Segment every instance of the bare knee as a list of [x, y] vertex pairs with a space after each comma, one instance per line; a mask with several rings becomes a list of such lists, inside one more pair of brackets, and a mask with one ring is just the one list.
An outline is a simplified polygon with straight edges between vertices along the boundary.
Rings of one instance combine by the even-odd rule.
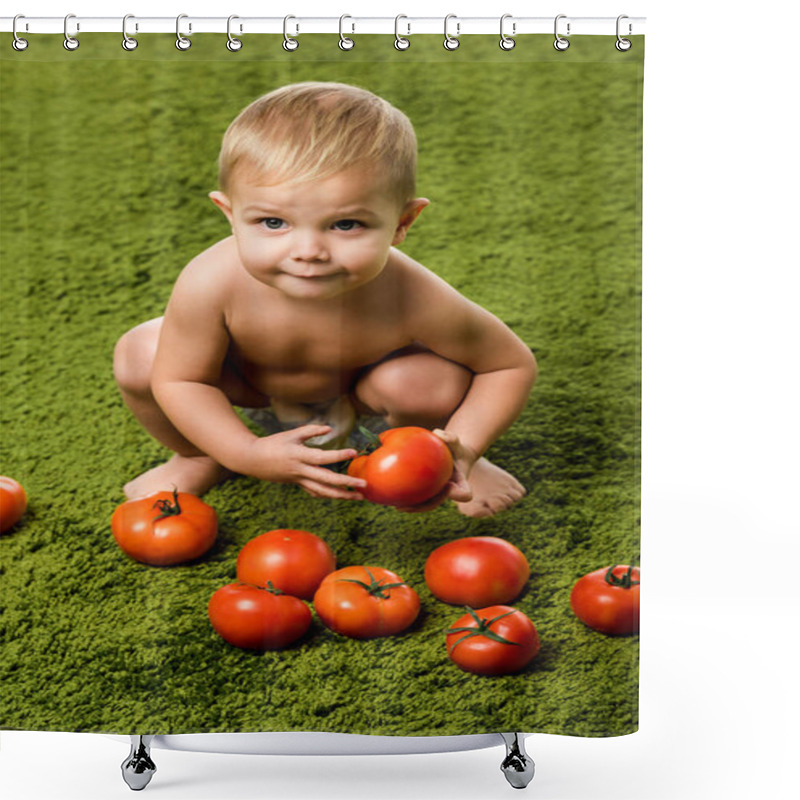
[[421, 353], [389, 360], [378, 365], [366, 375], [358, 392], [359, 399], [394, 425], [411, 424], [430, 426], [444, 425], [462, 401], [471, 383], [472, 375], [469, 369], [431, 353]]
[[143, 395], [150, 392], [150, 383], [153, 363], [157, 346], [161, 320], [157, 319], [141, 324], [122, 335], [115, 346], [113, 363], [115, 379], [122, 390], [137, 395]]

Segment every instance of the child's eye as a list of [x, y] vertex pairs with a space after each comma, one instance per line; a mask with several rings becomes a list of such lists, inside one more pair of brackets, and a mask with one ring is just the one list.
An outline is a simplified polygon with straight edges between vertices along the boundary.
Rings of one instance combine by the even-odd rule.
[[347, 219], [343, 220], [340, 220], [334, 223], [333, 227], [338, 230], [345, 231], [350, 231], [364, 226], [359, 221], [352, 219]]
[[271, 230], [278, 230], [284, 226], [285, 222], [280, 218], [276, 218], [273, 217], [269, 218], [265, 218], [259, 221], [268, 229]]

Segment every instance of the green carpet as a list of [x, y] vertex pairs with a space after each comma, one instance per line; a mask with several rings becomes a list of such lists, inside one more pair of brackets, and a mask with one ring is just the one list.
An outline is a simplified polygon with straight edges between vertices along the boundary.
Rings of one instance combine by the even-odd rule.
[[[585, 628], [569, 611], [570, 587], [581, 574], [614, 563], [639, 562], [640, 188], [643, 39], [628, 54], [615, 51], [612, 37], [575, 37], [566, 53], [556, 53], [550, 37], [527, 37], [506, 54], [492, 37], [466, 37], [459, 51], [445, 52], [439, 37], [414, 37], [411, 50], [398, 54], [388, 37], [358, 37], [353, 52], [340, 53], [334, 36], [305, 36], [297, 53], [284, 53], [278, 37], [248, 37], [240, 54], [227, 53], [222, 35], [200, 35], [186, 54], [176, 51], [173, 36], [142, 36], [137, 51], [123, 52], [117, 35], [85, 35], [77, 52], [66, 53], [58, 36], [34, 37], [26, 53], [2, 47], [2, 133], [0, 381], [0, 473], [17, 478], [31, 500], [25, 520], [0, 540], [0, 728], [153, 733], [306, 730], [404, 735], [457, 734], [517, 730], [596, 736], [630, 733], [637, 728], [638, 638], [609, 638]], [[157, 569], [132, 562], [117, 548], [108, 525], [125, 481], [166, 457], [125, 410], [114, 385], [110, 361], [116, 339], [136, 323], [161, 314], [178, 271], [194, 255], [230, 231], [210, 202], [220, 139], [229, 121], [248, 101], [277, 86], [302, 79], [355, 82], [385, 97], [410, 115], [420, 141], [419, 193], [433, 200], [402, 248], [508, 323], [536, 351], [541, 375], [526, 410], [488, 455], [520, 478], [529, 491], [522, 504], [492, 519], [470, 520], [448, 506], [424, 515], [405, 515], [388, 508], [311, 499], [296, 487], [261, 484], [245, 477], [216, 488], [206, 498], [220, 514], [220, 536], [211, 553], [195, 565]], [[210, 628], [205, 609], [212, 591], [234, 578], [237, 552], [252, 536], [279, 526], [315, 531], [332, 546], [341, 564], [376, 564], [396, 571], [420, 592], [423, 613], [409, 633], [392, 638], [358, 642], [330, 633], [316, 620], [309, 635], [288, 651], [259, 654], [228, 647]], [[447, 659], [443, 632], [463, 612], [433, 599], [423, 580], [424, 559], [439, 544], [467, 535], [501, 536], [521, 548], [532, 566], [529, 587], [515, 605], [534, 620], [542, 641], [541, 653], [525, 672], [497, 679], [468, 675]]]

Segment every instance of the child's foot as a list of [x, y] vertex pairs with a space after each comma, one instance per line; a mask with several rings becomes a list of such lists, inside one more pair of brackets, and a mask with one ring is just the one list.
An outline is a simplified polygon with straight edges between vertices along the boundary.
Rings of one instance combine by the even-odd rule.
[[526, 490], [519, 481], [507, 472], [484, 458], [480, 458], [475, 464], [469, 476], [469, 482], [472, 489], [473, 496], [470, 501], [456, 504], [461, 513], [473, 517], [482, 517], [491, 516], [514, 505], [526, 494]]
[[170, 491], [175, 490], [201, 496], [215, 485], [230, 477], [232, 473], [214, 460], [207, 456], [187, 457], [175, 454], [166, 462], [142, 474], [124, 486], [124, 492], [127, 498], [133, 499], [161, 491]]

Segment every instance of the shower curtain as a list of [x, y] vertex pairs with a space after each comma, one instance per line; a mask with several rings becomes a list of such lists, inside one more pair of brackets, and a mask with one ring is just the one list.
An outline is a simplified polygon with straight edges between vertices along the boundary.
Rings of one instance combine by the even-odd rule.
[[[513, 730], [584, 736], [611, 736], [634, 732], [638, 723], [638, 613], [639, 521], [641, 130], [644, 40], [621, 52], [612, 36], [576, 36], [563, 52], [546, 36], [520, 37], [512, 50], [498, 48], [498, 36], [467, 36], [457, 50], [443, 49], [441, 36], [415, 36], [408, 50], [396, 50], [391, 37], [363, 35], [345, 52], [334, 35], [305, 35], [295, 51], [284, 50], [281, 36], [250, 37], [239, 52], [228, 51], [224, 34], [195, 35], [191, 49], [177, 50], [174, 35], [146, 35], [128, 52], [116, 34], [90, 34], [71, 52], [58, 36], [35, 37], [24, 53], [2, 46], [1, 339], [0, 473], [23, 486], [27, 508], [0, 536], [0, 727], [8, 729], [160, 734], [241, 731], [314, 731], [402, 736], [454, 735]], [[111, 519], [131, 478], [163, 462], [169, 453], [142, 429], [120, 398], [112, 368], [115, 343], [133, 326], [161, 315], [184, 265], [230, 234], [230, 224], [207, 199], [217, 187], [217, 159], [223, 133], [242, 108], [273, 89], [305, 81], [337, 82], [365, 88], [406, 114], [418, 139], [417, 195], [431, 201], [398, 248], [510, 329], [535, 354], [539, 377], [514, 422], [491, 444], [486, 457], [525, 486], [523, 499], [491, 516], [469, 516], [451, 501], [417, 514], [387, 505], [312, 497], [296, 485], [239, 476], [218, 484], [202, 497], [217, 515], [217, 538], [201, 555], [170, 566], [130, 558], [112, 534]], [[310, 532], [334, 553], [336, 570], [359, 566], [392, 570], [419, 598], [419, 611], [407, 627], [390, 635], [359, 638], [330, 628], [311, 596], [302, 600], [312, 624], [297, 640], [277, 649], [235, 646], [211, 624], [208, 603], [218, 590], [237, 581], [237, 559], [246, 545], [272, 529]], [[487, 600], [443, 600], [426, 566], [439, 547], [473, 538], [510, 544], [525, 564], [517, 585]], [[489, 675], [468, 670], [457, 656], [473, 641], [519, 653], [524, 645], [459, 630], [497, 605], [529, 619], [537, 640], [511, 672]], [[600, 620], [604, 598], [624, 606], [617, 628]], [[583, 576], [601, 576], [584, 596], [574, 588]]]

